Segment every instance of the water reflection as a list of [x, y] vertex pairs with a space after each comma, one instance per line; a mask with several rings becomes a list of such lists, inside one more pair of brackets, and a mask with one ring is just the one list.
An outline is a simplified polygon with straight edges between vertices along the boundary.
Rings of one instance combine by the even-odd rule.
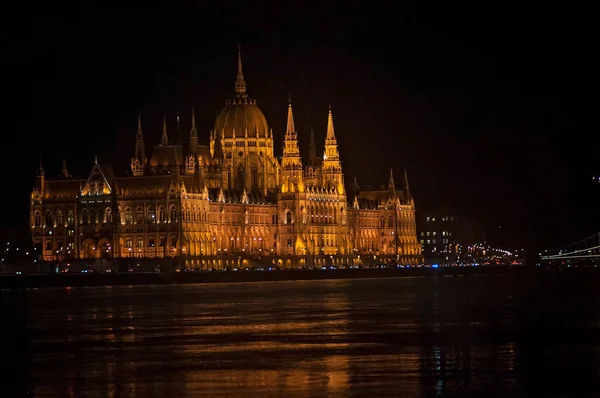
[[[590, 369], [599, 369], [600, 345], [590, 337], [576, 350], [572, 343], [555, 350], [552, 345], [535, 345], [526, 331], [536, 330], [530, 322], [522, 324], [522, 313], [531, 311], [515, 284], [499, 277], [489, 277], [417, 278], [234, 284], [56, 289], [2, 292], [2, 339], [6, 360], [11, 366], [3, 365], [9, 388], [23, 396], [27, 388], [39, 396], [155, 397], [213, 395], [230, 396], [261, 394], [275, 395], [440, 396], [513, 396], [547, 388], [533, 383], [539, 377], [534, 370], [551, 363], [550, 372], [564, 371], [587, 387], [595, 387]], [[572, 324], [585, 325], [587, 332], [597, 332], [599, 310], [588, 306], [583, 318], [572, 318]], [[574, 376], [559, 361], [564, 361], [586, 371]], [[546, 313], [543, 327], [554, 327], [560, 322]]]

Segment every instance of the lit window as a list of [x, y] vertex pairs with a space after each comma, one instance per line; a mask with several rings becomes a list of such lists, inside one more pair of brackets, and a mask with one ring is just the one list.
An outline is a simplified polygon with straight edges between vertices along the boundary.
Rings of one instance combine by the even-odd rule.
[[434, 231], [433, 234], [433, 236], [436, 236], [436, 231]]
[[429, 239], [427, 239], [427, 244], [430, 244], [431, 242], [431, 240]]
[[430, 217], [427, 217], [426, 220], [428, 223], [430, 221]]

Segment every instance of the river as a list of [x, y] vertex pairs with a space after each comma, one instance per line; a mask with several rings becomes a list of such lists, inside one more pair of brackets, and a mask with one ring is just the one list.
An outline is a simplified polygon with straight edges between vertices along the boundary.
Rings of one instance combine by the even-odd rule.
[[433, 275], [425, 277], [275, 282], [30, 289], [1, 291], [1, 347], [2, 397], [185, 397], [208, 396], [423, 396], [440, 397], [597, 396], [600, 378], [600, 275], [573, 272], [566, 277], [525, 273], [458, 276]]

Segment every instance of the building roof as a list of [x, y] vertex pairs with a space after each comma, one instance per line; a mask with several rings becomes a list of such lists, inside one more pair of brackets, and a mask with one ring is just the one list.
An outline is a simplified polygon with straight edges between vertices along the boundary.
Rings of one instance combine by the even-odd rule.
[[151, 167], [166, 167], [178, 165], [183, 165], [184, 161], [183, 149], [182, 145], [158, 145], [154, 148], [151, 159], [149, 165]]

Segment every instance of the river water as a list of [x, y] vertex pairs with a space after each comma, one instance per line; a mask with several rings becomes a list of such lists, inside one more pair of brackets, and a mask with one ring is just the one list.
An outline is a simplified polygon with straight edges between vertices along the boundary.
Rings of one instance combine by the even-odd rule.
[[513, 274], [508, 275], [432, 276], [427, 277], [190, 285], [60, 288], [1, 291], [1, 397], [185, 397], [210, 396], [400, 396], [463, 397], [598, 396], [600, 383], [600, 292], [596, 279], [586, 276], [538, 276]]

